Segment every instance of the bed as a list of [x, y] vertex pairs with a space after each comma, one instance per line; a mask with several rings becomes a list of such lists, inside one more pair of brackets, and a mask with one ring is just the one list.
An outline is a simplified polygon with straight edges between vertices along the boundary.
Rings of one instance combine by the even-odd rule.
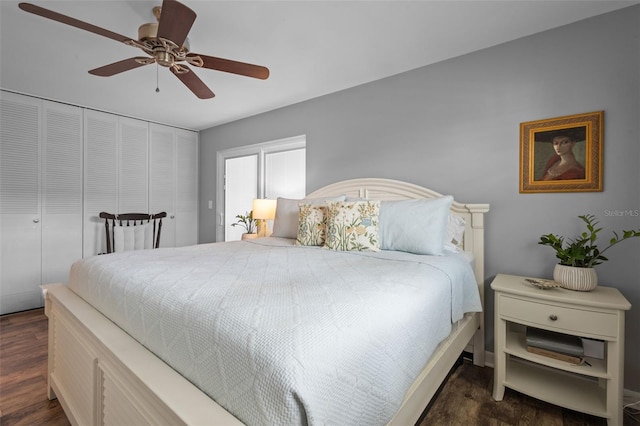
[[[319, 424], [342, 424], [357, 423], [403, 425], [415, 423], [463, 350], [471, 351], [475, 365], [484, 365], [484, 322], [481, 310], [484, 293], [483, 216], [490, 208], [485, 204], [464, 204], [452, 201], [447, 213], [450, 217], [463, 218], [463, 236], [454, 241], [460, 252], [427, 257], [393, 250], [342, 253], [317, 247], [302, 247], [285, 238], [209, 244], [176, 249], [147, 250], [85, 259], [73, 265], [69, 284], [45, 285], [45, 311], [49, 319], [49, 398], [58, 398], [72, 424]], [[332, 184], [309, 194], [307, 198], [324, 200], [339, 196], [353, 200], [384, 200], [388, 206], [399, 200], [442, 200], [442, 194], [408, 183], [384, 179], [355, 179]], [[433, 325], [434, 339], [421, 339], [425, 324], [437, 324], [433, 317], [445, 317], [446, 327]], [[442, 278], [443, 284], [433, 284], [426, 292], [423, 285], [411, 282], [413, 275], [423, 282], [427, 274]], [[471, 283], [478, 305], [454, 286], [456, 281]], [[423, 293], [441, 293], [449, 303], [421, 302]], [[419, 326], [399, 332], [390, 325], [397, 317]], [[464, 263], [470, 273], [450, 269]], [[400, 352], [413, 348], [408, 359]]]

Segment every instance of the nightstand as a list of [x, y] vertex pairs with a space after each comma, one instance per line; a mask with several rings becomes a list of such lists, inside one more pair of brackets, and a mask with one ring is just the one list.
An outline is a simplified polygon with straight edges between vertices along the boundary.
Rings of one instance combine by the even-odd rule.
[[[495, 344], [494, 351], [495, 361], [493, 398], [497, 401], [502, 400], [507, 387], [536, 398], [577, 411], [607, 418], [609, 425], [622, 425], [623, 419], [624, 324], [625, 312], [632, 307], [625, 297], [615, 288], [599, 286], [591, 292], [579, 292], [560, 288], [542, 289], [533, 286], [525, 281], [526, 277], [498, 274], [491, 285], [495, 293]], [[528, 352], [526, 348], [525, 333], [527, 326], [604, 341], [604, 359], [586, 358], [588, 363], [577, 365]]]

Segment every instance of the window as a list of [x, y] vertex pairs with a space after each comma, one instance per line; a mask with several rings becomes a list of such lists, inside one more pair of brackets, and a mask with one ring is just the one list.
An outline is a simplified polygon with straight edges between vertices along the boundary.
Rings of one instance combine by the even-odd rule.
[[216, 234], [218, 241], [226, 241], [239, 240], [244, 231], [243, 227], [233, 227], [232, 224], [236, 222], [236, 215], [251, 211], [253, 199], [258, 198], [276, 199], [277, 197], [292, 198], [304, 198], [306, 191], [306, 136], [295, 137], [226, 150], [218, 152], [217, 159], [218, 175], [216, 212], [219, 218]]

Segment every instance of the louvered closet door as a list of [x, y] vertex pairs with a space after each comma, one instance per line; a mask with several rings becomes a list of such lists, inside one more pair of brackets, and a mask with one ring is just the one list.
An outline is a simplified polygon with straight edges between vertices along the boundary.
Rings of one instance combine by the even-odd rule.
[[40, 100], [0, 91], [0, 293], [0, 314], [34, 308], [42, 305], [42, 298], [39, 286], [41, 282], [41, 255], [40, 244], [41, 228], [40, 171], [41, 152], [40, 148], [41, 128], [41, 104]]
[[143, 121], [119, 117], [119, 126], [118, 162], [119, 166], [118, 183], [118, 213], [148, 213], [148, 178], [149, 174], [148, 167], [148, 123]]
[[176, 246], [180, 246], [193, 245], [198, 243], [198, 135], [196, 132], [176, 130], [176, 215], [175, 219], [176, 223]]
[[160, 247], [175, 247], [175, 193], [176, 189], [175, 180], [175, 129], [170, 127], [150, 123], [150, 166], [149, 199], [150, 212], [155, 213], [166, 211], [167, 217], [163, 222], [161, 236]]
[[47, 101], [43, 101], [43, 127], [42, 198], [42, 283], [67, 282], [71, 264], [82, 257], [82, 187], [83, 165], [83, 117], [81, 108]]
[[117, 161], [118, 117], [114, 115], [85, 109], [84, 116], [84, 184], [83, 257], [87, 257], [102, 253], [106, 250], [104, 223], [98, 216], [101, 211], [117, 212], [118, 204], [117, 194], [118, 186], [117, 176], [118, 172]]

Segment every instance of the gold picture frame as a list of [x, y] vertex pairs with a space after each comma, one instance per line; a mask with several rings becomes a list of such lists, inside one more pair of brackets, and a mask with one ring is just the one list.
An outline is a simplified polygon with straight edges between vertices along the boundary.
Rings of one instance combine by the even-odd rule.
[[520, 193], [563, 192], [598, 192], [603, 190], [603, 169], [602, 165], [603, 153], [602, 145], [603, 139], [603, 111], [593, 112], [520, 123]]

